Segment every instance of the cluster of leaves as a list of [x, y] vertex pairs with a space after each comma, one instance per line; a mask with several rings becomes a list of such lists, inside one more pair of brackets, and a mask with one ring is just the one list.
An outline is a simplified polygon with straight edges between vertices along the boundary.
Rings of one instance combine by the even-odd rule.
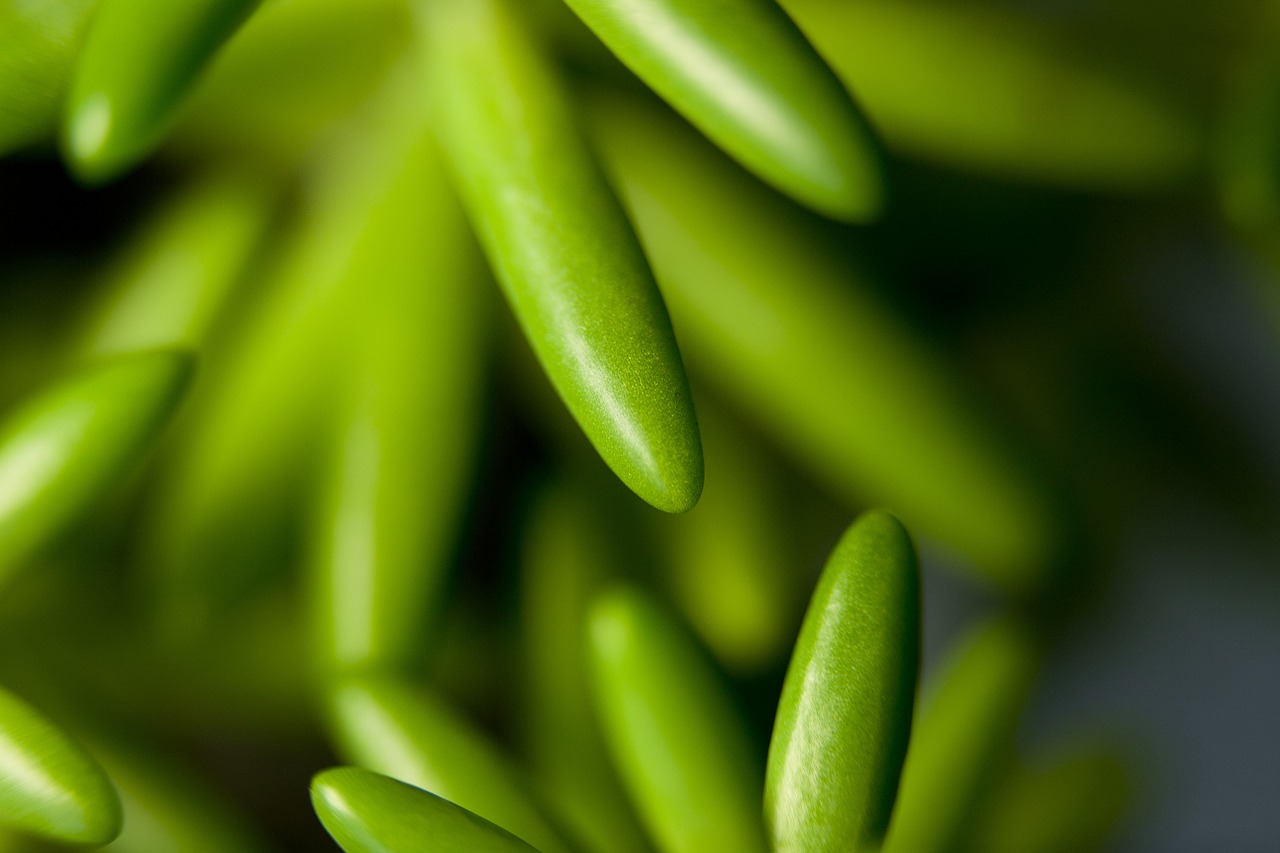
[[[261, 777], [262, 813], [301, 796], [292, 761], [313, 777], [311, 799], [322, 824], [346, 851], [1021, 851], [1086, 850], [1104, 843], [1127, 799], [1127, 772], [1104, 743], [1030, 771], [1013, 757], [1016, 725], [1053, 632], [1087, 602], [1088, 573], [1125, 491], [1080, 461], [1073, 435], [1039, 435], [990, 398], [960, 341], [923, 333], [920, 307], [885, 281], [931, 269], [930, 253], [985, 260], [982, 248], [948, 246], [928, 220], [942, 211], [955, 244], [1072, 218], [1062, 211], [1119, 193], [1149, 199], [1207, 174], [1203, 109], [1270, 12], [1254, 3], [1208, 40], [1172, 95], [1142, 76], [1144, 64], [1069, 50], [1058, 28], [995, 3], [900, 0], [308, 0], [0, 0], [0, 175], [34, 174], [27, 191], [101, 203], [76, 222], [96, 236], [127, 233], [116, 259], [50, 261], [38, 240], [1, 259], [6, 298], [30, 303], [0, 316], [0, 585], [0, 676], [42, 707], [0, 689], [0, 827], [56, 842], [125, 850], [250, 851], [270, 847], [243, 816], [164, 748], [167, 739], [238, 780]], [[1255, 237], [1277, 221], [1273, 108], [1251, 72], [1230, 98], [1214, 163], [1228, 221]], [[916, 552], [898, 517], [1002, 601], [940, 671], [922, 714], [915, 714], [922, 622]], [[833, 549], [805, 611], [813, 559], [854, 509], [870, 506]], [[1040, 243], [1009, 254], [1008, 276], [1047, 266]], [[153, 214], [127, 229], [106, 223], [158, 198]], [[519, 740], [527, 767], [508, 760], [493, 732]], [[1009, 395], [1045, 410], [1033, 377]], [[955, 183], [957, 174], [997, 176], [999, 189]], [[485, 260], [511, 311], [494, 311]], [[55, 155], [83, 188], [68, 188], [48, 165]], [[1082, 18], [1119, 38], [1123, 19]], [[1051, 362], [1052, 341], [1017, 350]], [[489, 733], [457, 706], [489, 715]], [[1193, 15], [1180, 38], [1205, 35]]]

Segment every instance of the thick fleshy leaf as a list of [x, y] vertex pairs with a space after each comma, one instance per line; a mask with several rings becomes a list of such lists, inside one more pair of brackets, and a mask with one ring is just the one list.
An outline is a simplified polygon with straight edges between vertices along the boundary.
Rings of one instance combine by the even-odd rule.
[[652, 505], [674, 513], [694, 506], [702, 488], [703, 464], [693, 403], [667, 312], [636, 239], [583, 141], [567, 98], [547, 61], [525, 35], [507, 0], [458, 0], [426, 3], [423, 24], [440, 135], [451, 160], [465, 204], [514, 313], [555, 388], [604, 460], [630, 488]]
[[70, 79], [76, 50], [96, 0], [48, 0], [44, 2], [10, 2], [0, 3], [0, 157], [54, 138], [62, 98]]
[[311, 799], [316, 813], [328, 832], [346, 853], [418, 853], [425, 850], [434, 853], [533, 853], [534, 848], [500, 827], [453, 803], [431, 793], [388, 777], [356, 768], [334, 768], [315, 775], [311, 785]]
[[323, 506], [316, 523], [316, 656], [323, 667], [345, 669], [409, 665], [421, 657], [422, 640], [436, 610], [436, 597], [447, 567], [466, 498], [480, 418], [488, 292], [479, 256], [438, 162], [434, 141], [423, 132], [400, 162], [395, 182], [369, 213], [362, 226], [364, 234], [348, 264], [348, 277], [355, 283], [339, 309], [354, 331], [332, 394], [339, 399], [338, 425], [326, 464]]
[[99, 300], [81, 335], [80, 348], [86, 355], [101, 355], [168, 346], [199, 347], [242, 278], [274, 212], [275, 191], [271, 182], [258, 176], [222, 173], [207, 177], [184, 190], [158, 210], [128, 246], [102, 282]]
[[1127, 77], [1121, 63], [1091, 63], [1091, 52], [1053, 41], [1050, 33], [1001, 9], [969, 4], [859, 0], [781, 0], [846, 84], [852, 87], [890, 149], [985, 172], [1060, 186], [1130, 191], [1148, 189], [1184, 180], [1194, 173], [1204, 141], [1194, 116], [1178, 103], [1176, 91], [1155, 91]]
[[1026, 628], [1008, 619], [986, 624], [973, 634], [945, 667], [913, 731], [890, 828], [883, 848], [886, 853], [938, 853], [966, 849], [980, 801], [990, 793], [992, 782], [1011, 752], [1014, 733], [1036, 672], [1040, 652]]
[[934, 346], [916, 334], [884, 305], [869, 278], [826, 240], [816, 222], [762, 188], [702, 140], [658, 108], [616, 97], [593, 101], [593, 124], [667, 296], [680, 321], [683, 344], [692, 364], [757, 419], [819, 480], [857, 506], [871, 500], [892, 510], [916, 533], [937, 538], [967, 555], [981, 574], [1008, 588], [1025, 592], [1047, 582], [1063, 534], [1054, 496], [1026, 468], [1015, 442], [992, 422], [966, 381]]
[[161, 429], [181, 398], [194, 364], [189, 353], [173, 350], [157, 350], [110, 358], [90, 364], [26, 401], [0, 425], [0, 580], [69, 525], [121, 476]]
[[110, 841], [121, 831], [121, 802], [102, 768], [71, 738], [29, 706], [7, 691], [0, 689], [0, 826], [69, 843], [102, 845]]
[[770, 750], [765, 796], [765, 815], [775, 852], [830, 853], [879, 850], [893, 806], [909, 738], [920, 654], [920, 599], [917, 560], [907, 533], [895, 518], [883, 512], [868, 512], [846, 532], [829, 559], [811, 603], [784, 684]]
[[523, 538], [521, 568], [523, 649], [527, 663], [526, 698], [521, 715], [531, 770], [540, 787], [578, 837], [598, 853], [643, 853], [649, 848], [611, 762], [592, 700], [587, 656], [581, 629], [589, 606], [602, 587], [616, 577], [622, 562], [614, 539], [600, 534], [612, 521], [590, 489], [558, 482], [539, 498]]
[[423, 788], [503, 827], [546, 853], [565, 853], [571, 849], [545, 816], [526, 788], [517, 769], [485, 737], [437, 697], [402, 680], [387, 676], [368, 676], [338, 681], [329, 693], [329, 725], [340, 755], [349, 762]]
[[97, 183], [114, 177], [145, 157], [169, 129], [178, 106], [207, 62], [262, 0], [186, 0], [176, 3], [165, 0], [99, 0], [77, 60], [64, 117], [62, 146], [72, 170], [84, 180]]
[[881, 207], [884, 190], [878, 151], [867, 124], [834, 75], [775, 0], [565, 0], [619, 58], [717, 144], [758, 175], [804, 203], [836, 217], [858, 221], [875, 218]]
[[588, 631], [597, 706], [614, 760], [654, 840], [666, 853], [697, 853], [710, 850], [767, 851], [759, 805], [763, 784], [744, 722], [708, 656], [693, 637], [656, 604], [637, 590], [621, 589], [607, 594], [592, 608]]

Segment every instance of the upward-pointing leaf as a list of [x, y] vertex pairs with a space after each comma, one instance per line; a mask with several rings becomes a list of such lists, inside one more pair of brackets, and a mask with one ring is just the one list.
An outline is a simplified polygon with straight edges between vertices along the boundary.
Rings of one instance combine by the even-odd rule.
[[500, 283], [536, 354], [558, 392], [604, 460], [632, 490], [659, 509], [678, 513], [694, 506], [702, 489], [703, 467], [698, 430], [686, 378], [666, 309], [635, 237], [581, 137], [567, 99], [548, 64], [521, 31], [505, 0], [455, 0], [426, 3], [423, 19], [441, 136], [460, 185], [461, 193]]
[[837, 79], [774, 0], [565, 0], [621, 60], [720, 146], [771, 184], [823, 212], [855, 221], [873, 218], [882, 206], [883, 186], [878, 151], [865, 121]]
[[103, 360], [72, 375], [28, 401], [0, 425], [0, 579], [57, 534], [106, 490], [156, 434], [176, 405], [191, 375], [192, 359], [185, 351], [156, 350]]
[[98, 764], [58, 728], [12, 694], [0, 688], [0, 826], [73, 844], [106, 844], [119, 833], [121, 826], [121, 807], [116, 791]]
[[765, 794], [765, 815], [776, 852], [815, 853], [878, 850], [894, 801], [909, 736], [919, 658], [919, 588], [915, 554], [905, 529], [889, 514], [874, 512], [863, 516], [845, 534], [828, 562], [811, 603], [786, 677], [771, 745]]

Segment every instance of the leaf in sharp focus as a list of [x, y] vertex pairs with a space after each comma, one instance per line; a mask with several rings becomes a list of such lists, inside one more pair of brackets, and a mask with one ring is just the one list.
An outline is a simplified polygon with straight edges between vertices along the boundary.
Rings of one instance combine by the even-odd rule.
[[808, 610], [784, 684], [770, 750], [765, 795], [765, 815], [775, 852], [783, 853], [831, 853], [879, 850], [893, 806], [909, 738], [920, 654], [920, 599], [917, 561], [909, 536], [896, 519], [885, 513], [864, 514], [845, 534], [829, 559]]
[[594, 162], [554, 72], [520, 28], [506, 0], [461, 0], [427, 3], [422, 21], [439, 131], [469, 213], [515, 315], [555, 388], [604, 460], [631, 489], [655, 507], [672, 513], [694, 506], [702, 488], [703, 466], [698, 429], [687, 381], [666, 308], [632, 230]]
[[946, 665], [913, 730], [902, 775], [897, 802], [883, 849], [885, 853], [944, 853], [965, 848], [974, 828], [974, 816], [1011, 751], [1014, 734], [1036, 672], [1040, 652], [1028, 629], [1009, 618], [989, 622], [974, 632]]
[[104, 772], [88, 754], [57, 727], [9, 692], [0, 688], [0, 826], [72, 844], [105, 844], [113, 839], [121, 830], [121, 805], [115, 790]]
[[618, 57], [716, 143], [763, 179], [817, 210], [842, 219], [864, 221], [876, 218], [882, 206], [884, 191], [879, 149], [864, 118], [835, 76], [775, 0], [565, 0]]
[[1126, 192], [1145, 191], [1184, 181], [1195, 173], [1205, 140], [1196, 117], [1178, 102], [1176, 91], [1155, 89], [1133, 80], [1119, 68], [1089, 59], [1089, 51], [1054, 42], [1050, 31], [1037, 28], [1032, 21], [977, 4], [843, 0], [781, 0], [789, 12], [860, 100], [888, 148], [944, 163], [1053, 186]]
[[348, 264], [348, 277], [360, 284], [346, 293], [340, 311], [355, 328], [332, 394], [340, 399], [337, 432], [328, 454], [322, 507], [315, 522], [316, 654], [323, 668], [349, 669], [411, 666], [419, 657], [433, 615], [467, 497], [481, 414], [489, 290], [476, 249], [441, 169], [433, 140], [424, 131], [400, 162], [395, 182], [363, 223], [367, 239], [361, 241]]
[[312, 804], [324, 827], [346, 853], [419, 853], [426, 850], [435, 853], [535, 853], [535, 849], [504, 829], [464, 808], [431, 793], [388, 777], [356, 768], [345, 767], [327, 770], [315, 776], [311, 785]]
[[0, 2], [0, 157], [52, 139], [55, 133], [61, 100], [70, 79], [76, 50], [96, 0], [47, 0], [43, 2]]
[[28, 400], [0, 424], [0, 580], [68, 526], [122, 475], [162, 428], [182, 396], [192, 372], [193, 360], [187, 352], [174, 350], [156, 350], [95, 361]]
[[591, 122], [666, 294], [680, 322], [683, 345], [691, 364], [754, 418], [818, 479], [855, 507], [871, 501], [891, 509], [917, 534], [934, 537], [963, 553], [985, 579], [1020, 594], [1051, 584], [1065, 531], [1057, 494], [1024, 463], [1024, 451], [984, 409], [968, 378], [886, 306], [865, 273], [820, 237], [813, 218], [769, 192], [658, 106], [614, 96], [592, 100]]
[[209, 60], [262, 0], [101, 0], [89, 25], [75, 68], [64, 115], [62, 139], [63, 152], [73, 172], [86, 182], [97, 183], [113, 178], [147, 156], [167, 132], [184, 97]]
[[361, 676], [335, 681], [328, 695], [329, 730], [344, 760], [433, 792], [505, 828], [546, 853], [567, 853], [571, 850], [525, 787], [518, 771], [492, 743], [433, 694], [392, 676]]
[[620, 589], [599, 598], [589, 617], [588, 641], [593, 669], [596, 705], [614, 761], [655, 841], [666, 853], [699, 853], [711, 850], [764, 851], [768, 849], [760, 816], [760, 797], [763, 785], [745, 724], [709, 658], [693, 637], [650, 599], [636, 590]]

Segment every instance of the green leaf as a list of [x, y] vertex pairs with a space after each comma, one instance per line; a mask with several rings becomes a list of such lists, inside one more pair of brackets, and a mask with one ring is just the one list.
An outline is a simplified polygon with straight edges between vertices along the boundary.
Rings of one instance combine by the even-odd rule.
[[1040, 652], [1027, 629], [1008, 618], [985, 624], [972, 634], [947, 664], [913, 732], [901, 780], [898, 799], [884, 847], [885, 853], [939, 853], [964, 849], [972, 831], [978, 804], [989, 794], [993, 782], [1010, 753], [1015, 730], [1036, 673]]
[[63, 732], [9, 692], [0, 688], [0, 781], [0, 826], [69, 843], [105, 845], [120, 832], [122, 819], [120, 801], [110, 781], [97, 763]]
[[343, 680], [333, 685], [328, 698], [329, 725], [339, 753], [347, 761], [431, 791], [503, 827], [547, 853], [566, 853], [571, 849], [546, 818], [525, 787], [516, 768], [484, 736], [432, 694], [391, 676], [369, 676]]
[[865, 221], [878, 216], [884, 191], [878, 148], [865, 121], [839, 82], [775, 0], [565, 0], [619, 58], [717, 144], [765, 180], [818, 210], [843, 219]]
[[62, 141], [64, 154], [73, 171], [84, 181], [96, 183], [113, 178], [149, 154], [168, 130], [187, 91], [213, 55], [262, 0], [186, 0], [176, 3], [165, 0], [101, 0], [90, 24], [77, 62], [65, 110]]
[[908, 535], [897, 520], [885, 513], [873, 512], [863, 515], [845, 534], [829, 559], [808, 610], [784, 684], [770, 750], [765, 796], [765, 815], [775, 851], [806, 853], [879, 850], [895, 799], [909, 739], [920, 653], [920, 599], [917, 560]]
[[890, 508], [915, 532], [940, 539], [965, 554], [984, 577], [1014, 591], [1025, 592], [1048, 584], [1064, 533], [1056, 496], [1025, 467], [1020, 449], [989, 415], [967, 381], [929, 341], [923, 339], [885, 305], [874, 282], [823, 236], [821, 224], [767, 191], [664, 111], [616, 96], [593, 101], [592, 125], [680, 325], [683, 345], [691, 364], [766, 428], [818, 480], [856, 507], [871, 501]]
[[353, 284], [339, 308], [352, 332], [341, 371], [331, 378], [330, 394], [340, 400], [335, 436], [325, 464], [322, 507], [315, 522], [317, 655], [323, 667], [350, 668], [411, 665], [420, 654], [425, 629], [430, 625], [464, 508], [480, 425], [488, 302], [481, 261], [437, 159], [431, 136], [421, 132], [397, 168], [395, 181], [360, 226], [364, 234], [347, 266]]
[[418, 853], [429, 850], [435, 853], [530, 853], [535, 849], [500, 827], [453, 803], [426, 791], [384, 776], [355, 768], [334, 768], [316, 775], [310, 784], [313, 808], [326, 829], [346, 853]]
[[0, 581], [77, 519], [132, 464], [161, 429], [179, 401], [191, 375], [193, 362], [189, 353], [171, 350], [156, 350], [98, 361], [72, 374], [24, 403], [0, 425]]
[[588, 638], [592, 661], [597, 707], [614, 760], [653, 838], [666, 853], [699, 853], [712, 850], [767, 851], [759, 805], [763, 782], [744, 723], [713, 664], [694, 638], [648, 597], [635, 590], [621, 588], [601, 598], [591, 610]]
[[1196, 120], [1172, 93], [1141, 85], [1123, 72], [1123, 58], [1109, 64], [1091, 59], [1096, 52], [1056, 41], [1032, 20], [978, 4], [887, 2], [876, 0], [782, 0], [786, 8], [859, 99], [888, 147], [896, 151], [997, 175], [1067, 187], [1141, 191], [1187, 179], [1196, 169], [1205, 140]]
[[703, 465], [695, 413], [680, 356], [663, 301], [632, 231], [582, 140], [570, 105], [549, 64], [527, 38], [504, 0], [460, 0], [427, 3], [424, 27], [439, 130], [455, 171], [465, 204], [514, 313], [555, 388], [604, 460], [633, 491], [657, 508], [675, 513], [695, 505], [702, 487]]
[[276, 193], [272, 182], [259, 175], [220, 172], [200, 179], [160, 206], [121, 254], [102, 281], [98, 300], [82, 331], [80, 349], [86, 355], [94, 356], [168, 346], [199, 348], [244, 275], [275, 210]]
[[51, 139], [54, 135], [62, 99], [68, 84], [77, 47], [96, 0], [43, 0], [39, 2], [15, 2], [7, 0], [0, 4], [0, 157]]

